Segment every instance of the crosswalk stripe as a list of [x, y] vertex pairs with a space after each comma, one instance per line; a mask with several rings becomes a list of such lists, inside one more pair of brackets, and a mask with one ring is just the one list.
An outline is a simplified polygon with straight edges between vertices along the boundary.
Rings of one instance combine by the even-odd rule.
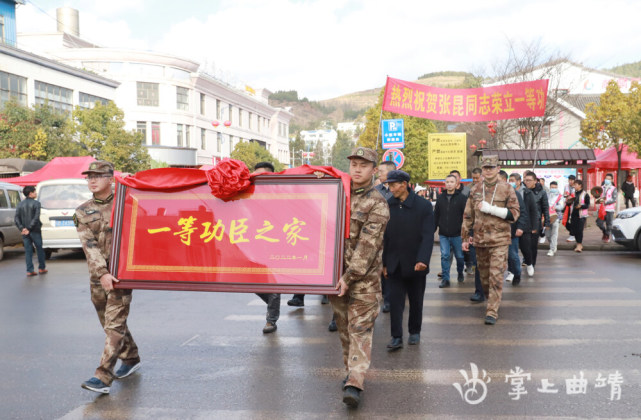
[[[322, 304], [321, 303], [320, 299], [314, 299], [308, 300], [306, 299], [303, 307], [300, 308], [303, 308], [309, 306], [319, 306]], [[253, 299], [247, 303], [247, 306], [266, 306], [266, 303], [261, 299]], [[287, 302], [287, 299], [283, 299], [281, 296], [281, 306], [288, 306], [286, 302]], [[289, 307], [292, 309], [296, 309], [298, 307]], [[330, 305], [326, 305], [324, 306], [328, 306]]]
[[[557, 293], [561, 294], [565, 293], [578, 294], [605, 293], [635, 293], [635, 291], [629, 288], [621, 287], [589, 287], [575, 288], [553, 287], [530, 286], [508, 287], [504, 286], [503, 294], [520, 293], [534, 294], [537, 293]], [[470, 287], [452, 287], [443, 289], [433, 288], [426, 289], [426, 294], [447, 294], [474, 293], [475, 288]]]
[[[630, 321], [626, 320], [619, 321], [607, 318], [593, 319], [564, 319], [560, 318], [550, 319], [527, 319], [519, 320], [502, 318], [500, 321], [501, 325], [529, 325], [533, 326], [538, 325], [563, 326], [596, 326], [601, 325], [630, 324]], [[434, 324], [442, 324], [461, 325], [478, 324], [481, 318], [477, 317], [431, 317], [423, 317], [423, 321], [425, 325]], [[641, 321], [636, 321], [632, 322], [641, 324]]]
[[[633, 307], [637, 308], [641, 307], [641, 300], [587, 300], [583, 299], [579, 300], [531, 300], [515, 301], [507, 299], [501, 301], [501, 307], [589, 307], [593, 308], [602, 307], [617, 307], [626, 308]], [[424, 306], [429, 307], [467, 307], [477, 305], [472, 303], [468, 300], [449, 300], [445, 301], [433, 300], [424, 300]]]
[[[319, 315], [305, 314], [300, 314], [302, 315], [290, 316], [287, 315], [279, 317], [278, 322], [318, 320], [320, 317]], [[229, 315], [224, 318], [225, 321], [256, 321], [265, 320], [265, 315]]]

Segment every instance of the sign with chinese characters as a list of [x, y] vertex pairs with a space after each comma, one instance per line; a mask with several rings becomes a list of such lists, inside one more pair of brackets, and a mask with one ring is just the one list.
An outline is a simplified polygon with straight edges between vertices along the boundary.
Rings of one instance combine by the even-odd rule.
[[479, 88], [459, 89], [438, 88], [387, 77], [383, 105], [383, 110], [395, 113], [434, 120], [465, 122], [502, 120], [543, 116], [545, 111], [548, 87], [548, 79]]
[[117, 287], [146, 289], [328, 294], [335, 293], [334, 287], [342, 271], [345, 195], [340, 179], [330, 178], [318, 179], [314, 176], [265, 175], [257, 178], [248, 190], [228, 200], [217, 199], [206, 184], [180, 190], [146, 191], [119, 185], [114, 212], [114, 239], [110, 269], [120, 281]]
[[467, 171], [466, 133], [432, 133], [428, 135], [428, 178], [431, 180], [444, 179], [452, 170], [457, 169], [464, 177]]
[[404, 119], [392, 119], [390, 120], [382, 120], [382, 149], [397, 149], [404, 148]]

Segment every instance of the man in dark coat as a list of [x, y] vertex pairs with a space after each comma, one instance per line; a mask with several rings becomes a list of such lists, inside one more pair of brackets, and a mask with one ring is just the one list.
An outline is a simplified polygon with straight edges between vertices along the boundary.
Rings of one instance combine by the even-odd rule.
[[[384, 161], [379, 164], [377, 174], [378, 172], [378, 181], [381, 182], [374, 187], [379, 191], [386, 201], [393, 197], [393, 195], [389, 189], [387, 183], [387, 176], [390, 171], [396, 170], [396, 164], [391, 161]], [[388, 281], [382, 274], [381, 279], [382, 292], [384, 301], [382, 311], [385, 313], [389, 313], [390, 309], [390, 293]]]
[[390, 352], [403, 347], [403, 331], [402, 324], [406, 295], [409, 300], [409, 317], [408, 326], [409, 334], [408, 345], [419, 344], [422, 319], [423, 302], [426, 283], [426, 276], [429, 272], [429, 264], [432, 252], [434, 237], [434, 216], [431, 203], [415, 194], [408, 186], [411, 177], [405, 172], [396, 170], [389, 173], [387, 179], [393, 197], [389, 199], [390, 219], [384, 235], [383, 262], [383, 273], [390, 280], [391, 330], [392, 339], [387, 347]]
[[[532, 236], [530, 239], [531, 259], [531, 265], [526, 266], [528, 276], [532, 277], [534, 273], [534, 269], [537, 261], [538, 245], [538, 239], [543, 227], [548, 228], [550, 227], [549, 207], [547, 194], [539, 182], [535, 173], [531, 171], [525, 171], [524, 180], [526, 187], [532, 191], [535, 203], [535, 213], [530, 213], [530, 222], [532, 226]], [[543, 217], [543, 223], [540, 221]]]
[[[14, 219], [15, 224], [21, 232], [25, 251], [27, 276], [33, 276], [47, 273], [45, 261], [46, 258], [42, 243], [40, 214], [41, 208], [40, 202], [36, 201], [37, 195], [35, 187], [31, 186], [27, 186], [22, 190], [26, 198], [18, 204]], [[36, 273], [33, 263], [33, 247], [35, 247], [37, 252], [39, 267], [38, 273]]]

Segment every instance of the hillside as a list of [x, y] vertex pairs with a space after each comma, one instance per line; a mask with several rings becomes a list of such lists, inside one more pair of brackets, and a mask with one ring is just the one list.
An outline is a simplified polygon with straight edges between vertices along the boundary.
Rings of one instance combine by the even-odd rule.
[[608, 69], [605, 70], [619, 74], [631, 77], [641, 77], [641, 61], [625, 64]]
[[[294, 133], [302, 129], [317, 129], [322, 121], [327, 121], [335, 127], [338, 122], [357, 120], [363, 117], [366, 110], [376, 104], [379, 94], [383, 86], [377, 88], [346, 94], [335, 98], [319, 101], [308, 101], [307, 98], [298, 99], [294, 91], [278, 93], [269, 99], [269, 104], [278, 107], [291, 107], [294, 115], [291, 125], [290, 132]], [[424, 75], [414, 82], [437, 87], [467, 87], [474, 83], [473, 74], [461, 72], [438, 72]]]

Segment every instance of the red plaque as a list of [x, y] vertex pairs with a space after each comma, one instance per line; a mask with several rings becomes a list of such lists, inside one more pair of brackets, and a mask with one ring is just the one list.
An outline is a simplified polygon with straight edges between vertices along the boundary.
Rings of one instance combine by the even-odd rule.
[[331, 294], [341, 274], [345, 212], [345, 193], [340, 179], [303, 176], [259, 176], [248, 190], [226, 201], [213, 197], [207, 184], [178, 190], [148, 191], [119, 185], [114, 212], [114, 235], [111, 270], [120, 281], [117, 287], [143, 289]]

